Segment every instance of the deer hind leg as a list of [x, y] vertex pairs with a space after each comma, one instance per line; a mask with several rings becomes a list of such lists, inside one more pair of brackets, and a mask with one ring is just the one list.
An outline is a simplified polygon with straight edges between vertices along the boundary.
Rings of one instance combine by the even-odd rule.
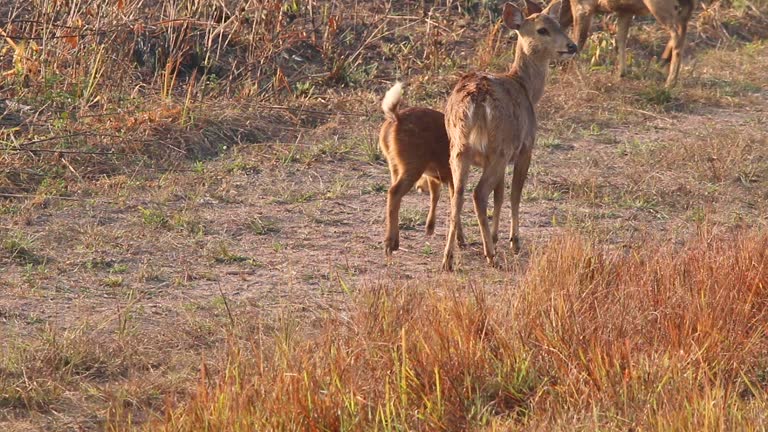
[[399, 177], [391, 186], [388, 193], [386, 221], [386, 236], [384, 241], [385, 249], [385, 254], [389, 256], [395, 251], [399, 249], [399, 213], [401, 202], [403, 197], [413, 186], [420, 176], [416, 176], [408, 174]]
[[661, 65], [668, 66], [672, 58], [672, 54], [674, 46], [674, 36], [672, 36], [668, 42], [661, 56], [660, 61]]
[[453, 179], [453, 194], [451, 202], [451, 213], [447, 240], [443, 258], [442, 267], [443, 271], [453, 271], [453, 266], [455, 245], [458, 237], [458, 233], [461, 229], [461, 212], [463, 204], [463, 199], [469, 172], [470, 164], [463, 153], [452, 153], [450, 162]]
[[503, 179], [498, 183], [494, 189], [494, 205], [492, 227], [492, 237], [494, 245], [498, 243], [498, 236], [499, 226], [504, 197], [504, 187], [505, 185]]
[[[466, 244], [465, 238], [463, 232], [462, 224], [460, 222], [457, 227], [457, 242], [459, 246], [463, 248]], [[454, 184], [452, 180], [450, 183], [449, 181], [449, 190], [451, 202], [452, 202], [454, 194]]]
[[528, 169], [530, 165], [532, 146], [526, 145], [520, 153], [514, 165], [512, 184], [510, 193], [510, 197], [512, 213], [512, 219], [510, 235], [510, 248], [515, 253], [520, 253], [519, 219], [519, 207], [522, 195], [522, 190], [527, 177]]
[[495, 246], [489, 225], [487, 212], [488, 200], [491, 190], [495, 190], [500, 182], [503, 182], [505, 163], [495, 162], [485, 168], [480, 178], [473, 194], [475, 210], [480, 228], [485, 257], [490, 265], [494, 265]]
[[426, 235], [430, 236], [434, 233], [436, 216], [436, 208], [439, 200], [440, 194], [441, 183], [439, 180], [429, 177], [431, 178], [427, 178], [427, 183], [429, 188], [430, 196], [430, 206], [429, 213], [427, 217], [426, 226]]
[[619, 66], [618, 72], [620, 77], [625, 77], [627, 72], [626, 57], [626, 44], [629, 30], [632, 20], [632, 14], [620, 14], [618, 18], [617, 42]]

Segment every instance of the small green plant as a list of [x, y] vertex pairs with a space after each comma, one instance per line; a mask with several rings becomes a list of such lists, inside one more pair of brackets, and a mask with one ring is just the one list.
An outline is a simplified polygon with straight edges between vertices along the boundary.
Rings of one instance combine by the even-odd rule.
[[102, 281], [104, 285], [104, 286], [108, 287], [113, 288], [119, 287], [123, 285], [124, 280], [122, 276], [108, 276]]
[[280, 196], [274, 198], [272, 202], [288, 204], [295, 204], [306, 203], [310, 201], [315, 198], [315, 193], [311, 191], [304, 190], [298, 189], [289, 189], [284, 191]]
[[129, 267], [125, 264], [116, 264], [110, 271], [111, 273], [118, 274], [126, 273]]
[[302, 97], [309, 98], [312, 96], [314, 89], [314, 84], [310, 81], [306, 81], [302, 82], [295, 83], [294, 89], [294, 93], [296, 97]]
[[192, 171], [198, 174], [204, 174], [205, 172], [205, 165], [203, 161], [198, 160], [193, 163], [192, 167]]
[[545, 136], [537, 141], [537, 145], [545, 149], [554, 150], [559, 150], [567, 147], [557, 138], [553, 136]]
[[220, 244], [216, 249], [213, 255], [214, 262], [223, 264], [244, 263], [254, 263], [254, 260], [252, 258], [234, 253], [224, 244]]
[[673, 102], [674, 100], [673, 94], [671, 90], [667, 88], [658, 86], [653, 86], [642, 91], [640, 95], [643, 100], [647, 103], [658, 106], [665, 106]]
[[169, 221], [165, 214], [158, 210], [152, 209], [148, 209], [140, 206], [139, 208], [141, 215], [142, 220], [144, 224], [149, 226], [158, 228], [168, 226]]
[[382, 183], [376, 183], [372, 185], [370, 185], [365, 187], [361, 192], [363, 195], [374, 194], [380, 194], [386, 192], [389, 188], [390, 187], [386, 184]]
[[279, 233], [280, 231], [277, 221], [270, 218], [255, 216], [248, 222], [248, 226], [254, 234], [259, 235], [265, 235], [270, 234]]
[[28, 237], [23, 236], [20, 232], [16, 234], [6, 237], [2, 242], [2, 249], [11, 256], [10, 258], [23, 265], [39, 265], [44, 264], [45, 259], [32, 251], [32, 240]]
[[195, 219], [185, 212], [181, 212], [183, 213], [178, 213], [173, 216], [171, 221], [173, 226], [177, 229], [185, 231], [195, 236], [203, 236], [205, 233], [205, 227], [203, 223]]
[[400, 214], [400, 228], [406, 230], [412, 230], [417, 228], [417, 226], [424, 225], [426, 222], [426, 213], [420, 210], [411, 208], [402, 208]]

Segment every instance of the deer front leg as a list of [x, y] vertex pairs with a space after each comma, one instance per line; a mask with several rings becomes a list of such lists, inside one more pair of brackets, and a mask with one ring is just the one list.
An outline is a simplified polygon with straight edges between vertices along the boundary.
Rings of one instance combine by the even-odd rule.
[[496, 244], [498, 243], [498, 236], [499, 226], [504, 197], [504, 183], [503, 178], [501, 182], [500, 180], [494, 189], [494, 206], [492, 226], [492, 235], [493, 243]]
[[[466, 241], [463, 232], [462, 224], [460, 222], [457, 227], [457, 241], [458, 245], [462, 248], [466, 245]], [[454, 194], [454, 184], [452, 179], [449, 183], [449, 190], [451, 202], [452, 202]]]
[[620, 14], [618, 18], [617, 42], [619, 66], [619, 76], [622, 77], [626, 76], [627, 71], [626, 58], [626, 45], [628, 34], [632, 19], [632, 15], [628, 14]]
[[574, 5], [573, 11], [574, 25], [574, 36], [577, 42], [578, 50], [581, 51], [586, 43], [590, 31], [592, 18], [595, 12], [584, 6]]
[[676, 85], [679, 74], [685, 43], [687, 28], [687, 23], [683, 23], [672, 32], [672, 41], [673, 43], [671, 60], [669, 74], [666, 83], [666, 87], [670, 88]]
[[528, 169], [530, 164], [532, 149], [532, 145], [525, 145], [514, 164], [512, 183], [510, 195], [512, 214], [512, 218], [510, 236], [510, 248], [515, 253], [519, 253], [521, 249], [520, 247], [519, 224], [519, 207], [522, 195], [522, 190], [527, 177]]

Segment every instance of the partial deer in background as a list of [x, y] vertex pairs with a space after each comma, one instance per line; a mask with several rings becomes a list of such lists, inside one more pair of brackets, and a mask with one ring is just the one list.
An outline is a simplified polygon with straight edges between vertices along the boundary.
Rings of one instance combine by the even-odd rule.
[[[452, 201], [449, 234], [441, 268], [448, 271], [453, 269], [454, 253], [463, 202], [463, 196], [471, 165], [482, 167], [482, 174], [474, 191], [474, 204], [481, 231], [485, 257], [493, 265], [505, 184], [504, 180], [507, 164], [514, 164], [511, 193], [512, 223], [509, 243], [514, 252], [519, 251], [519, 207], [523, 185], [526, 179], [537, 128], [535, 107], [543, 94], [550, 61], [559, 58], [574, 56], [578, 47], [570, 40], [550, 13], [554, 13], [553, 8], [543, 11], [536, 3], [526, 0], [527, 19], [518, 7], [511, 3], [505, 3], [503, 11], [503, 19], [506, 26], [518, 32], [514, 63], [507, 74], [471, 73], [463, 76], [456, 85], [448, 99], [446, 111], [446, 127], [450, 141], [450, 163], [455, 192]], [[493, 229], [489, 229], [487, 210], [488, 196], [492, 190], [494, 194]]]
[[574, 28], [574, 36], [581, 51], [589, 35], [592, 18], [597, 12], [608, 13], [616, 13], [618, 17], [617, 43], [619, 62], [619, 74], [623, 77], [626, 73], [626, 41], [633, 16], [639, 16], [651, 14], [670, 32], [671, 37], [661, 57], [662, 61], [670, 66], [666, 84], [668, 88], [676, 85], [678, 78], [684, 49], [688, 23], [695, 7], [695, 0], [554, 0], [562, 3], [560, 17], [560, 24], [564, 29], [573, 24]]
[[[429, 108], [413, 107], [401, 111], [397, 110], [402, 98], [402, 83], [397, 83], [388, 90], [382, 102], [382, 107], [386, 118], [381, 128], [379, 141], [380, 149], [388, 162], [391, 175], [391, 186], [388, 192], [386, 220], [385, 254], [389, 255], [399, 248], [399, 210], [403, 196], [411, 190], [416, 182], [427, 185], [430, 193], [430, 208], [426, 223], [426, 234], [430, 235], [434, 233], [436, 208], [439, 198], [441, 184], [447, 183], [453, 196], [453, 185], [449, 162], [449, 146], [443, 113]], [[463, 244], [463, 235], [459, 226], [459, 239]]]

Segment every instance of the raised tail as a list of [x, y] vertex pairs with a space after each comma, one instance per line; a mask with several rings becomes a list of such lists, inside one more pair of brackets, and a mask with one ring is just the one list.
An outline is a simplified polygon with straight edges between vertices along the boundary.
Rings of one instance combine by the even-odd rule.
[[386, 93], [382, 101], [382, 108], [386, 117], [391, 120], [396, 122], [399, 119], [398, 114], [398, 107], [402, 97], [402, 83], [396, 82]]

